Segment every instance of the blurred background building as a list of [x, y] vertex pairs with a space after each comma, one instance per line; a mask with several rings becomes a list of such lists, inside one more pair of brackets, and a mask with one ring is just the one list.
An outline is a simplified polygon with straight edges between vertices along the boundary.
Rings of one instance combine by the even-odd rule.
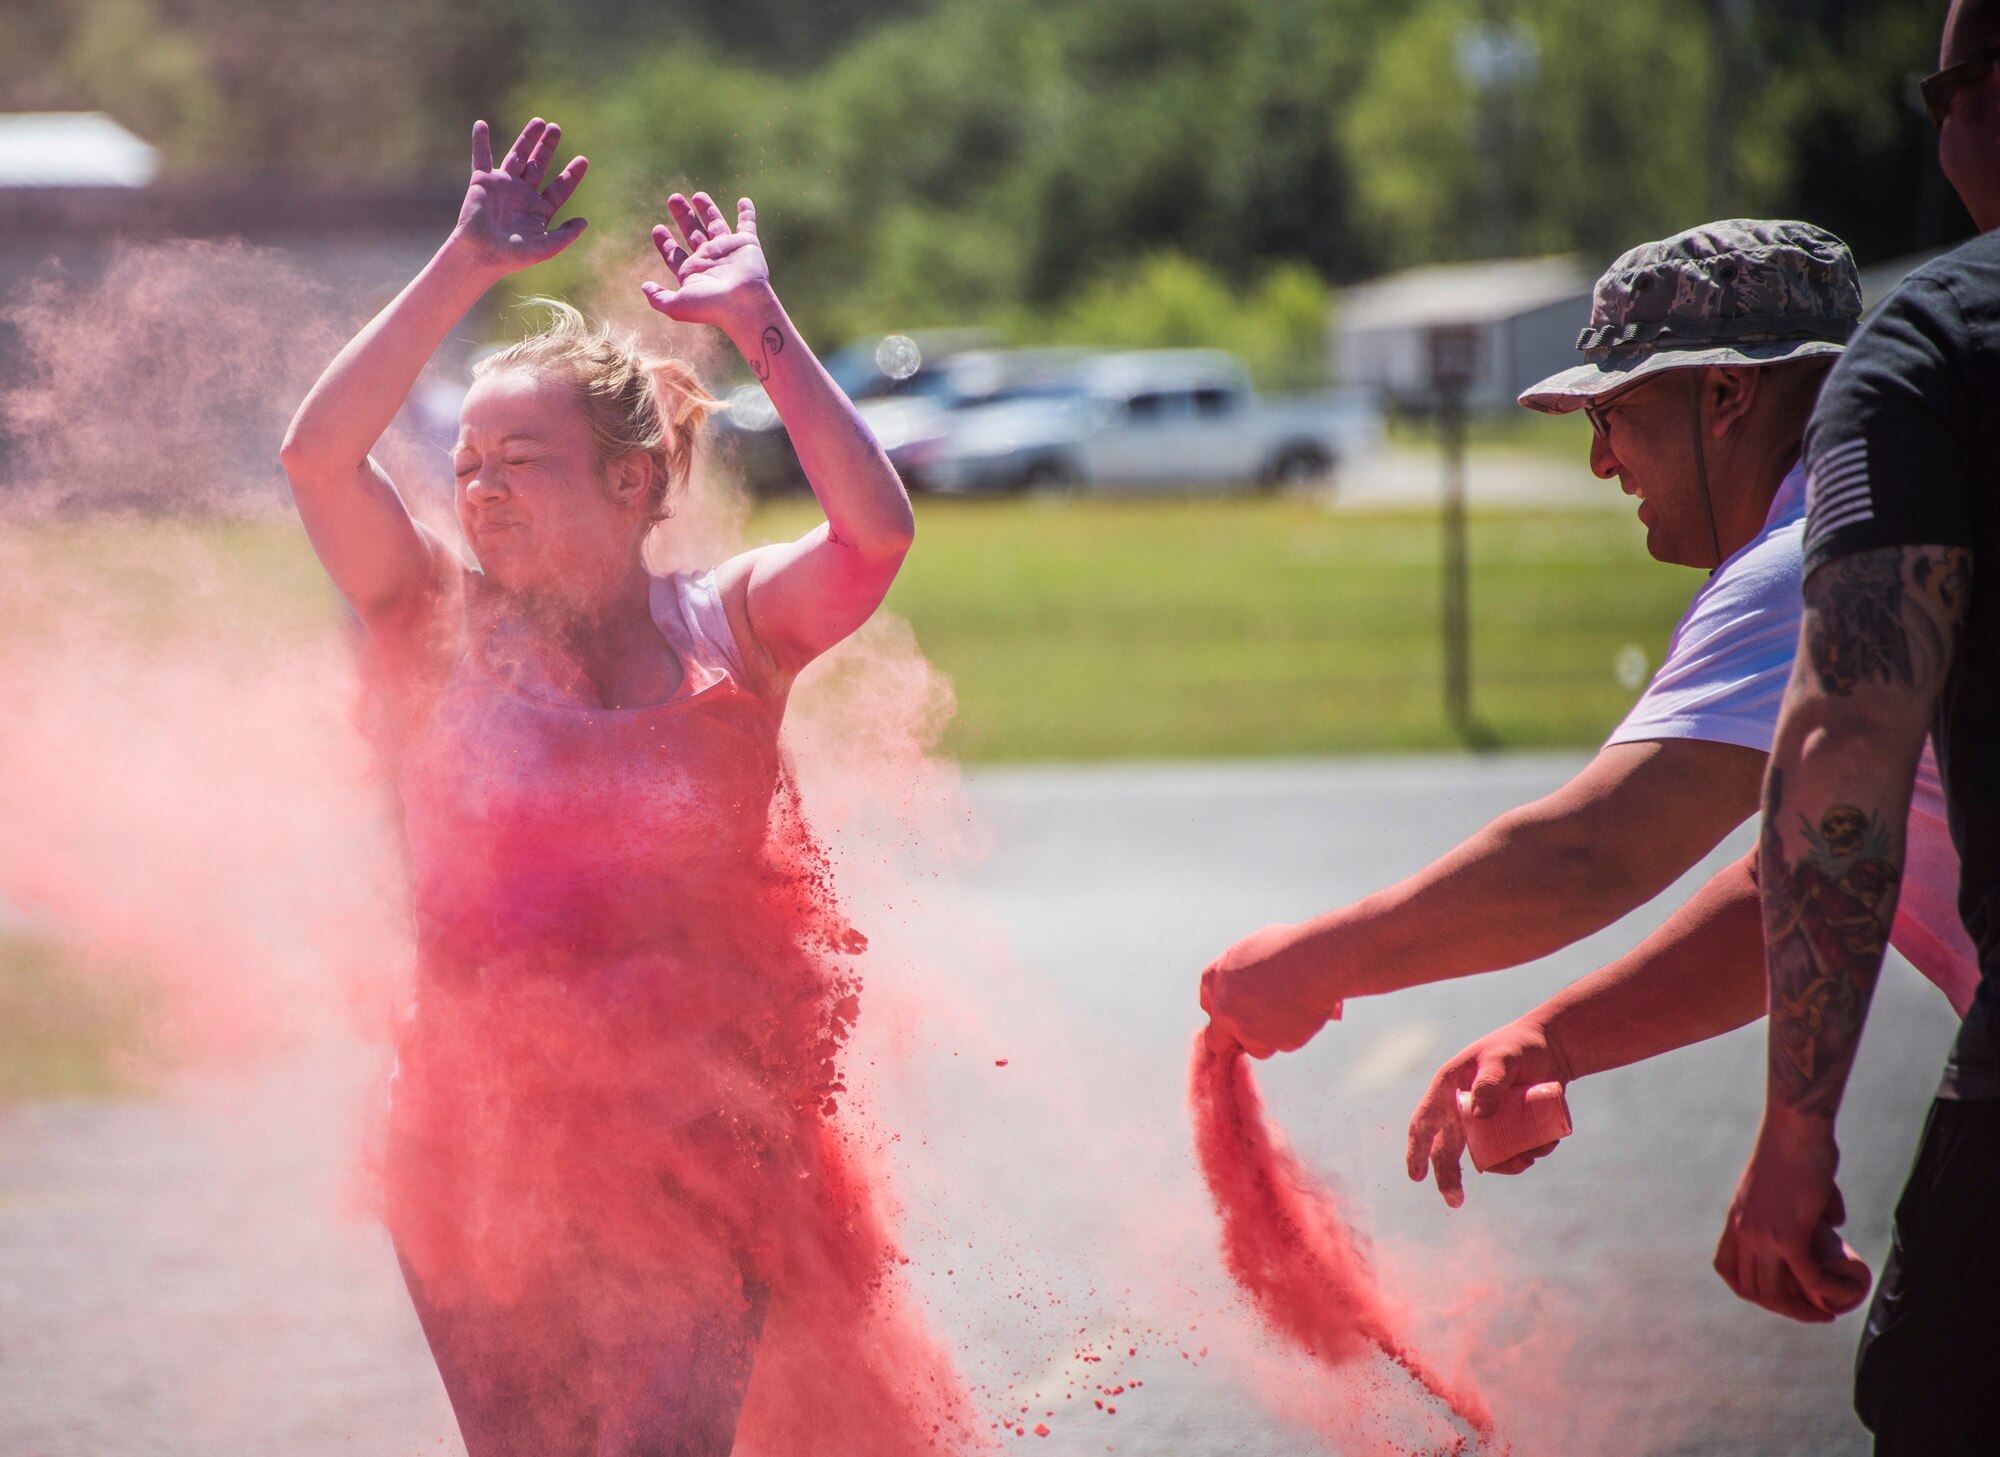
[[1332, 316], [1334, 373], [1347, 384], [1377, 389], [1389, 403], [1412, 409], [1428, 406], [1432, 392], [1429, 345], [1432, 330], [1469, 327], [1480, 334], [1479, 372], [1465, 394], [1469, 408], [1496, 411], [1512, 408], [1520, 391], [1576, 361], [1576, 338], [1588, 320], [1594, 273], [1574, 256], [1422, 266], [1342, 290]]

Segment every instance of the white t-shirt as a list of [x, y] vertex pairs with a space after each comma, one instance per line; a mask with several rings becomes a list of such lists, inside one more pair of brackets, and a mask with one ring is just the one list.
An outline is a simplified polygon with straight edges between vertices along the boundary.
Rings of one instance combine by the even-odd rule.
[[[1769, 753], [1800, 635], [1805, 476], [1802, 463], [1785, 476], [1759, 534], [1728, 559], [1694, 597], [1670, 639], [1665, 661], [1607, 744], [1688, 738], [1727, 743]], [[1934, 756], [1927, 742], [1917, 770], [1906, 836], [1905, 865], [1891, 941], [1902, 954], [1941, 989], [1962, 1016], [1979, 980], [1977, 958], [1957, 912], [1959, 865], [1948, 831], [1943, 793]]]

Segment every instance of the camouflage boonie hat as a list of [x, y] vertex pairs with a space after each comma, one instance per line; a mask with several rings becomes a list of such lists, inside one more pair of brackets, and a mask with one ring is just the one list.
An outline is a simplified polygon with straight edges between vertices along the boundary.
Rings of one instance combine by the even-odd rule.
[[1628, 251], [1598, 280], [1593, 293], [1591, 320], [1576, 342], [1588, 362], [1550, 376], [1518, 396], [1522, 405], [1548, 413], [1563, 413], [1662, 370], [1714, 365], [1757, 365], [1840, 353], [1862, 314], [1858, 270], [1845, 244], [1828, 232], [1803, 222], [1736, 219], [1711, 223]]

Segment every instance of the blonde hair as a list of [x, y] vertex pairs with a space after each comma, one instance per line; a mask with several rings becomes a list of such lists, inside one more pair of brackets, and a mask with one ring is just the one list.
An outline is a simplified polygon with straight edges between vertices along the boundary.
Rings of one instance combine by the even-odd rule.
[[654, 468], [649, 518], [656, 522], [671, 516], [670, 498], [690, 474], [697, 435], [705, 419], [722, 404], [704, 389], [692, 368], [679, 360], [642, 355], [630, 339], [605, 323], [591, 324], [576, 307], [554, 298], [533, 298], [525, 306], [545, 309], [550, 317], [545, 328], [476, 362], [472, 372], [475, 379], [510, 369], [569, 384], [576, 389], [599, 456], [605, 463], [636, 451], [651, 458]]

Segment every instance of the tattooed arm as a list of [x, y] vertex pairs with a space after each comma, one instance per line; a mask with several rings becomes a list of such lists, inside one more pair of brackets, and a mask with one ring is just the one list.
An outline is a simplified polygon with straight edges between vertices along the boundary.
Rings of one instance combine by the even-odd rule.
[[1807, 578], [1800, 652], [1783, 706], [1766, 780], [1759, 860], [1770, 1017], [1766, 1108], [1755, 1147], [1718, 1246], [1715, 1268], [1741, 1297], [1802, 1320], [1825, 1321], [1860, 1302], [1868, 1272], [1832, 1231], [1842, 1220], [1834, 1123], [1874, 990], [1895, 911], [1904, 857], [1903, 837], [1915, 768], [1954, 655], [1972, 576], [1970, 554], [1957, 548], [1884, 547], [1833, 559]]
[[706, 193], [675, 194], [667, 201], [679, 238], [664, 225], [654, 229], [654, 243], [680, 286], [672, 291], [648, 282], [643, 288], [652, 307], [677, 321], [711, 324], [724, 330], [742, 353], [784, 422], [805, 474], [827, 518], [825, 523], [795, 542], [758, 548], [732, 559], [716, 573], [731, 620], [762, 690], [779, 695], [803, 666], [861, 626], [881, 603], [914, 537], [914, 519], [904, 487], [867, 424], [803, 341], [772, 290], [751, 201], [741, 199], [733, 227]]

